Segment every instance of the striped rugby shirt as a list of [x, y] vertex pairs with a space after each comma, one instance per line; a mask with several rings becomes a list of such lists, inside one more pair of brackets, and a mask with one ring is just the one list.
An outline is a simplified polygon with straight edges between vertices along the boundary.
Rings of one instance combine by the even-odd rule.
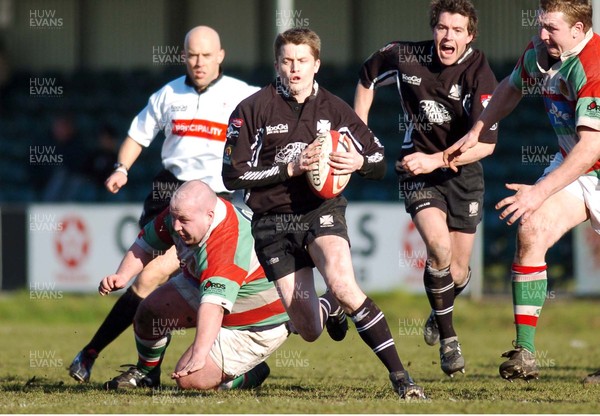
[[273, 283], [268, 281], [255, 253], [249, 218], [246, 214], [228, 202], [219, 198], [215, 211], [215, 218], [206, 236], [198, 245], [187, 246], [173, 229], [170, 212], [167, 208], [141, 231], [135, 243], [149, 253], [162, 252], [175, 244], [184, 276], [199, 280], [199, 294], [201, 303], [207, 302], [220, 305], [226, 310], [222, 326], [231, 329], [249, 329], [253, 327], [274, 326], [289, 320]]
[[234, 78], [221, 75], [204, 90], [199, 93], [192, 82], [186, 75], [171, 81], [149, 97], [147, 106], [134, 118], [128, 133], [131, 138], [142, 146], [148, 147], [160, 131], [164, 131], [165, 137], [161, 152], [163, 167], [182, 181], [200, 179], [209, 185], [216, 193], [229, 192], [222, 183], [221, 172], [222, 159], [229, 117], [239, 102], [260, 89]]
[[[511, 84], [525, 94], [541, 94], [552, 126], [557, 134], [559, 147], [563, 156], [569, 153], [579, 140], [576, 127], [585, 126], [595, 130], [600, 130], [600, 37], [590, 29], [587, 33], [584, 40], [571, 50], [562, 54], [557, 62], [551, 63], [545, 44], [538, 36], [534, 37], [519, 60], [510, 77]], [[598, 161], [586, 172], [596, 176], [600, 175], [600, 161]]]

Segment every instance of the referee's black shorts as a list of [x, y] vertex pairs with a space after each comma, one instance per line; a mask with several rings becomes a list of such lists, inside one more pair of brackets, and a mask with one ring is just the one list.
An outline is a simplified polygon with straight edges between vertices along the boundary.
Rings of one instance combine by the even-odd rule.
[[330, 235], [340, 236], [349, 242], [345, 214], [347, 202], [343, 195], [329, 200], [325, 200], [318, 208], [303, 214], [273, 213], [255, 215], [252, 221], [252, 233], [254, 237], [256, 253], [269, 281], [273, 281], [306, 267], [315, 267], [306, 247], [319, 236]]
[[398, 171], [399, 177], [399, 197], [405, 200], [406, 211], [413, 217], [421, 210], [432, 207], [442, 210], [447, 216], [447, 222], [449, 229], [466, 233], [475, 233], [477, 226], [482, 219], [484, 188], [483, 169], [479, 161], [459, 167], [458, 174], [449, 169], [438, 169], [428, 174], [411, 176], [402, 170]]

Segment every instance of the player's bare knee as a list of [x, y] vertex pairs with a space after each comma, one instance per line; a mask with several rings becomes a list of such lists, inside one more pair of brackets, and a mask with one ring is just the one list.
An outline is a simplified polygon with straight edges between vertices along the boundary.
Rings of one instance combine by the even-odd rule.
[[320, 325], [307, 325], [305, 324], [301, 326], [295, 325], [295, 329], [303, 340], [309, 342], [313, 342], [317, 340], [322, 333], [323, 329]]
[[437, 270], [447, 267], [450, 263], [452, 256], [452, 250], [450, 244], [446, 244], [445, 242], [429, 242], [427, 249], [428, 253], [428, 262], [431, 267]]

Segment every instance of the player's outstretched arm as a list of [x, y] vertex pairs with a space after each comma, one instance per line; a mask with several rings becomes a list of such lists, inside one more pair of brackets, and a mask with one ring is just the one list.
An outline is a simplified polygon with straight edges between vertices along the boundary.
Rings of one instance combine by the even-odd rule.
[[443, 156], [444, 164], [449, 166], [452, 170], [457, 171], [458, 162], [468, 150], [474, 147], [479, 142], [479, 138], [482, 132], [488, 130], [495, 124], [512, 112], [522, 98], [522, 93], [511, 84], [509, 77], [506, 77], [498, 86], [495, 90], [489, 103], [468, 133], [443, 152]]
[[183, 377], [200, 370], [205, 366], [209, 352], [219, 333], [223, 320], [224, 310], [221, 305], [205, 302], [200, 304], [197, 316], [197, 329], [195, 338], [193, 344], [185, 355], [187, 355], [187, 360], [182, 360], [178, 365], [176, 371], [172, 373], [171, 378], [176, 379]]
[[128, 182], [127, 172], [132, 166], [142, 152], [143, 147], [129, 136], [127, 137], [120, 147], [118, 155], [118, 162], [123, 165], [122, 168], [118, 168], [109, 176], [105, 182], [105, 186], [108, 191], [112, 193], [116, 193]]
[[106, 295], [113, 291], [114, 291], [124, 288], [131, 279], [142, 271], [146, 264], [152, 260], [152, 254], [146, 252], [138, 245], [134, 243], [127, 252], [122, 260], [116, 273], [106, 277], [100, 282], [98, 290], [101, 295]]

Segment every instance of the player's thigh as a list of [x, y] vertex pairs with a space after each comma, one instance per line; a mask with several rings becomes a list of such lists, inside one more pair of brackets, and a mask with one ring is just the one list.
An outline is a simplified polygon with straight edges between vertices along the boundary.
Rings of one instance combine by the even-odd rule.
[[518, 248], [518, 254], [521, 258], [529, 251], [539, 253], [547, 251], [552, 246], [567, 232], [577, 225], [585, 221], [589, 218], [589, 213], [583, 200], [565, 189], [562, 189], [543, 202], [539, 209], [532, 213], [525, 223], [520, 223], [517, 236]]
[[140, 336], [142, 331], [150, 337], [154, 333], [146, 333], [154, 328], [173, 329], [195, 327], [198, 307], [199, 291], [195, 282], [179, 274], [168, 282], [151, 293], [147, 298], [143, 300], [139, 306], [134, 319], [136, 327], [136, 331]]
[[324, 278], [328, 287], [336, 298], [345, 309], [349, 311], [355, 311], [364, 301], [366, 296], [356, 282], [352, 261], [349, 243], [345, 238], [337, 235], [323, 235], [316, 238], [308, 247], [309, 252], [317, 268]]
[[141, 273], [136, 278], [132, 286], [133, 291], [139, 296], [143, 298], [147, 297], [150, 293], [158, 287], [166, 282], [172, 274], [178, 270], [180, 266], [175, 247], [174, 245], [165, 252], [157, 256], [145, 266]]

